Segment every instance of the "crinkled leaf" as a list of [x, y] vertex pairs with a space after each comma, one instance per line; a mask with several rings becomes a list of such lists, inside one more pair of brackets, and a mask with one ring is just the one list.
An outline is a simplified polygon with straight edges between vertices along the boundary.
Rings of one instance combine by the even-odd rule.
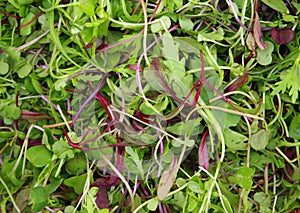
[[47, 149], [43, 146], [32, 146], [34, 147], [30, 147], [27, 151], [26, 156], [29, 162], [31, 162], [34, 166], [38, 167], [42, 167], [48, 164], [50, 161], [52, 157], [52, 153]]

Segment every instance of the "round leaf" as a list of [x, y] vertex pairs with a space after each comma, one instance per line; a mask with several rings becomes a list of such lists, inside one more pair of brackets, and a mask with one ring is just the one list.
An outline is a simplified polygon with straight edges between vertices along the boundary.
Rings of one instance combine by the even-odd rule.
[[0, 75], [4, 75], [8, 73], [9, 69], [9, 65], [8, 64], [4, 62], [0, 62]]
[[268, 47], [262, 50], [263, 49], [257, 49], [257, 62], [262, 65], [266, 65], [264, 66], [271, 64], [272, 60], [272, 52], [274, 48], [273, 43], [268, 41], [265, 42], [266, 46]]
[[26, 156], [29, 162], [30, 161], [34, 166], [38, 167], [42, 167], [46, 165], [50, 161], [52, 157], [52, 153], [47, 149], [43, 146], [32, 146], [34, 147], [30, 147], [27, 151]]

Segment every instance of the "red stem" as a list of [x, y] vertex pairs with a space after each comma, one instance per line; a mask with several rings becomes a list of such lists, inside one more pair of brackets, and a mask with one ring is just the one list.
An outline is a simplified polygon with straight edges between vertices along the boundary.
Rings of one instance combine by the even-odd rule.
[[41, 15], [42, 15], [43, 12], [41, 11], [32, 18], [34, 19], [32, 19], [28, 22], [25, 24], [20, 26], [20, 28], [23, 28], [29, 25]]

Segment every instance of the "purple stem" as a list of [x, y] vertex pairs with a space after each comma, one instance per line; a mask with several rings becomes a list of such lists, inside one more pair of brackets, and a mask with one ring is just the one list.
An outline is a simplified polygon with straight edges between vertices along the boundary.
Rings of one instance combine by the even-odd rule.
[[[142, 60], [144, 56], [144, 53], [142, 53], [139, 58], [138, 61], [136, 68], [136, 79], [140, 93], [142, 94], [144, 101], [146, 101], [146, 98], [144, 93], [143, 90], [141, 81], [140, 72], [141, 68], [140, 70]], [[152, 42], [146, 49], [146, 51], [150, 50], [156, 43], [158, 41], [162, 39], [161, 38], [160, 36], [156, 41]], [[173, 31], [179, 27], [179, 25], [175, 25], [175, 26], [169, 29], [168, 32], [172, 32]]]
[[228, 3], [233, 13], [236, 20], [240, 25], [241, 26], [247, 31], [249, 31], [249, 30], [241, 21], [238, 16], [234, 6], [231, 0], [228, 0]]
[[[50, 101], [45, 97], [47, 96], [41, 95], [41, 97], [46, 103], [50, 104]], [[58, 110], [58, 108], [53, 102], [52, 104], [53, 108], [56, 108], [54, 109]]]
[[85, 101], [76, 114], [70, 126], [72, 128], [79, 117], [81, 113], [88, 103], [95, 97], [98, 92], [104, 85], [106, 81], [107, 75], [108, 74], [103, 74], [102, 80], [101, 81], [97, 88], [92, 92], [92, 93]]

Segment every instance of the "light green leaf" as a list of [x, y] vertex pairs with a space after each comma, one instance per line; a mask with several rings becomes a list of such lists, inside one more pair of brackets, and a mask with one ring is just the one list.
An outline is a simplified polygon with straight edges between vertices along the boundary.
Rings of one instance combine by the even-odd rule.
[[256, 150], [262, 150], [267, 146], [269, 138], [269, 132], [268, 132], [264, 130], [261, 130], [259, 131], [253, 135], [251, 137], [251, 147]]
[[37, 167], [42, 167], [48, 164], [50, 161], [52, 157], [52, 155], [51, 151], [50, 151], [43, 146], [35, 146], [31, 147], [27, 150], [26, 157], [30, 163]]
[[90, 0], [80, 0], [78, 3], [80, 8], [86, 15], [90, 16], [94, 16], [95, 14], [95, 7], [92, 1]]
[[262, 0], [263, 3], [275, 10], [281, 13], [289, 13], [289, 12], [285, 4], [282, 0]]
[[0, 75], [4, 75], [8, 73], [9, 69], [9, 65], [5, 62], [0, 62]]
[[[36, 22], [36, 20], [33, 21], [33, 22], [24, 27], [20, 29], [20, 33], [22, 36], [26, 36], [31, 34], [32, 30], [31, 31], [31, 26], [35, 24]], [[35, 17], [35, 16], [36, 15], [31, 12], [29, 12], [26, 16], [26, 17], [21, 20], [21, 25], [27, 24], [29, 22]]]
[[270, 213], [272, 212], [270, 208], [271, 206], [271, 197], [267, 195], [263, 192], [258, 192], [254, 194], [254, 200], [258, 202], [260, 207], [260, 212], [263, 213]]
[[18, 70], [16, 71], [18, 75], [20, 78], [24, 78], [31, 72], [32, 68], [33, 68], [31, 64], [27, 63], [25, 63], [22, 67], [18, 68]]
[[252, 185], [252, 179], [254, 174], [254, 170], [250, 169], [252, 168], [247, 167], [243, 166], [245, 167], [240, 167], [240, 168], [236, 174], [235, 175], [235, 176], [237, 180], [238, 185], [243, 188], [247, 189], [251, 189]]
[[266, 40], [265, 45], [268, 47], [264, 49], [263, 50], [259, 48], [257, 50], [257, 58], [256, 58], [258, 63], [265, 66], [271, 64], [272, 62], [272, 54], [274, 47], [273, 43], [269, 41], [267, 41]]
[[194, 23], [191, 21], [192, 20], [184, 16], [180, 18], [179, 17], [179, 21], [180, 27], [184, 30], [189, 31], [193, 29]]
[[156, 198], [152, 198], [154, 199], [151, 199], [149, 203], [147, 205], [148, 210], [153, 211], [155, 211], [157, 209], [158, 205], [158, 199]]
[[165, 16], [163, 16], [160, 18], [156, 20], [158, 21], [152, 24], [151, 25], [151, 29], [152, 33], [156, 33], [164, 29], [167, 30], [169, 29], [171, 25], [171, 21], [169, 17]]
[[163, 37], [162, 38], [163, 47], [162, 49], [164, 57], [170, 60], [174, 60], [175, 62], [179, 61], [179, 44], [175, 44], [172, 35], [168, 33], [164, 33]]
[[233, 131], [229, 129], [225, 129], [224, 132], [225, 141], [226, 145], [231, 151], [235, 152], [237, 150], [246, 150], [247, 148], [247, 143], [243, 143], [249, 139], [245, 136], [237, 132]]

